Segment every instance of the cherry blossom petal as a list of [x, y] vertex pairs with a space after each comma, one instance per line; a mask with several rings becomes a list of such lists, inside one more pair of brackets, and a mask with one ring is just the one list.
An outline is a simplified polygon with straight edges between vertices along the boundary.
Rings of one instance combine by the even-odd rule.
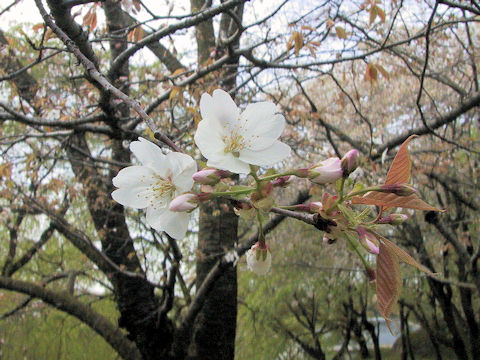
[[223, 157], [216, 159], [210, 160], [207, 162], [207, 166], [214, 167], [218, 169], [225, 170], [235, 173], [239, 173], [246, 174], [250, 172], [250, 168], [247, 162], [242, 161], [238, 158], [234, 157], [232, 153], [226, 153]]
[[284, 159], [289, 155], [291, 150], [289, 146], [279, 141], [275, 141], [271, 146], [265, 149], [256, 151], [247, 149], [240, 151], [239, 159], [244, 162], [250, 164], [262, 166], [265, 165], [271, 165]]
[[146, 219], [149, 225], [153, 227], [156, 231], [165, 231], [167, 234], [176, 239], [180, 239], [184, 238], [186, 233], [188, 229], [188, 224], [190, 216], [188, 213], [182, 212], [173, 212], [165, 208], [160, 208], [156, 209], [149, 207], [151, 208], [147, 208]]
[[192, 175], [196, 172], [197, 168], [195, 162], [189, 155], [176, 152], [171, 153], [167, 154], [167, 158], [170, 163], [172, 171], [172, 180], [178, 192], [182, 193], [190, 190], [193, 186], [193, 182]]
[[225, 145], [220, 134], [211, 127], [212, 121], [201, 120], [199, 124], [196, 132], [194, 138], [196, 144], [205, 158], [214, 160], [222, 158], [224, 155], [224, 151]]
[[148, 167], [144, 166], [130, 166], [120, 170], [118, 174], [112, 180], [113, 185], [120, 188], [123, 187], [145, 187], [151, 185], [157, 181], [154, 171]]
[[238, 108], [228, 93], [220, 89], [216, 89], [211, 96], [208, 94], [203, 94], [200, 101], [200, 109], [203, 121], [206, 120], [213, 123], [217, 123], [214, 125], [219, 127], [220, 132], [224, 127], [230, 128], [238, 123], [239, 114], [239, 110]]
[[[124, 206], [141, 209], [151, 206], [152, 195], [151, 191], [145, 187], [122, 187], [112, 192], [112, 198], [117, 202]], [[164, 200], [163, 203], [167, 203]]]
[[277, 106], [271, 102], [260, 102], [258, 103], [248, 105], [244, 112], [241, 115], [241, 119], [245, 121], [245, 137], [249, 139], [249, 148], [253, 150], [261, 150], [270, 146], [279, 138], [285, 127], [285, 120], [282, 114], [278, 113]]
[[269, 271], [271, 267], [272, 261], [272, 256], [270, 252], [266, 249], [266, 256], [264, 260], [262, 256], [257, 260], [257, 251], [262, 251], [253, 247], [247, 251], [246, 255], [247, 265], [250, 270], [258, 275], [262, 276], [266, 275]]
[[158, 146], [151, 142], [143, 138], [139, 138], [139, 141], [133, 141], [130, 145], [130, 149], [134, 154], [139, 161], [144, 165], [150, 167], [155, 170], [157, 174], [164, 178], [168, 176], [168, 165], [166, 162], [166, 158], [162, 151]]

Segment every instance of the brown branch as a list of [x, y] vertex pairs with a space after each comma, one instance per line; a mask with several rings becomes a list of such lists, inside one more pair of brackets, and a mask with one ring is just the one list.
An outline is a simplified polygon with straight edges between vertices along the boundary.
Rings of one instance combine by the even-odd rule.
[[18, 231], [21, 224], [26, 214], [22, 212], [18, 214], [13, 227], [9, 225], [7, 226], [9, 231], [9, 237], [10, 239], [9, 244], [9, 248], [8, 252], [2, 271], [2, 275], [6, 275], [8, 273], [14, 258], [16, 254], [16, 250], [18, 241]]
[[[45, 10], [42, 4], [41, 0], [34, 0], [45, 22], [67, 47], [76, 57], [84, 67], [88, 75], [97, 82], [105, 90], [112, 92], [117, 97], [124, 101], [127, 105], [136, 111], [139, 115], [147, 124], [153, 132], [161, 134], [154, 122], [143, 109], [140, 104], [129, 97], [110, 83], [97, 69], [95, 63], [85, 56], [80, 49], [69, 37], [64, 31], [53, 22], [51, 17]], [[166, 144], [176, 151], [182, 151], [178, 146], [169, 139], [166, 135], [162, 135]]]
[[104, 338], [123, 359], [130, 360], [141, 360], [142, 358], [138, 350], [132, 342], [126, 338], [119, 328], [115, 326], [106, 318], [64, 291], [54, 291], [35, 284], [2, 276], [0, 276], [0, 288], [18, 292], [38, 298], [50, 305], [73, 316], [89, 326], [98, 334]]
[[123, 63], [138, 51], [152, 42], [157, 41], [164, 37], [173, 33], [178, 30], [196, 25], [241, 3], [245, 2], [245, 0], [229, 0], [216, 7], [210, 8], [195, 15], [187, 19], [168, 26], [159, 30], [144, 38], [120, 54], [113, 62], [109, 71], [109, 74], [114, 73], [121, 67]]
[[[171, 73], [175, 72], [175, 70], [186, 67], [166, 48], [158, 41], [152, 41], [146, 45], [149, 50], [162, 62]], [[132, 26], [139, 22], [129, 14], [122, 10], [123, 19], [128, 26]], [[143, 31], [146, 36], [150, 36], [151, 32], [147, 31], [142, 27]]]
[[[431, 129], [436, 129], [440, 127], [450, 123], [456, 120], [460, 116], [472, 109], [480, 105], [480, 93], [477, 93], [465, 101], [460, 104], [457, 108], [451, 111], [443, 116], [439, 117], [433, 122], [429, 125]], [[377, 148], [377, 152], [371, 156], [371, 160], [375, 160], [381, 157], [381, 155], [386, 148], [390, 149], [402, 144], [408, 137], [415, 134], [418, 135], [423, 135], [431, 133], [427, 128], [421, 126], [410, 130], [398, 136], [393, 138], [389, 141]]]
[[477, 15], [480, 15], [480, 10], [476, 8], [472, 7], [462, 3], [456, 3], [451, 1], [445, 0], [439, 0], [438, 2], [442, 4], [448, 5], [448, 6], [453, 8], [457, 8], [471, 12]]
[[38, 241], [35, 242], [33, 246], [32, 246], [24, 253], [22, 257], [10, 265], [7, 270], [6, 273], [7, 276], [11, 276], [17, 271], [30, 261], [33, 257], [49, 240], [53, 234], [54, 230], [53, 226], [51, 224], [41, 235]]

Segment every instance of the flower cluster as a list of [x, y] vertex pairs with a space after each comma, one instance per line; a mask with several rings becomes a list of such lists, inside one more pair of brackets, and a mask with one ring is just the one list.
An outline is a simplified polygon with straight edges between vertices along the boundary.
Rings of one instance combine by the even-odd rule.
[[130, 149], [142, 165], [131, 166], [123, 169], [112, 179], [113, 183], [118, 189], [112, 192], [112, 198], [122, 205], [140, 209], [146, 209], [146, 222], [157, 231], [164, 231], [172, 237], [178, 239], [183, 238], [188, 230], [189, 214], [184, 212], [170, 211], [169, 206], [175, 197], [191, 190], [194, 182], [192, 176], [196, 170], [196, 162], [189, 156], [182, 153], [172, 152], [165, 155], [158, 146], [140, 137], [139, 141], [135, 141], [130, 144]]
[[[130, 144], [130, 149], [141, 164], [122, 169], [112, 181], [117, 188], [112, 194], [113, 199], [125, 206], [146, 210], [146, 222], [157, 231], [164, 231], [175, 239], [182, 239], [187, 233], [190, 214], [202, 202], [216, 197], [223, 196], [236, 201], [237, 214], [247, 219], [257, 218], [259, 225], [259, 239], [246, 254], [248, 268], [259, 275], [265, 275], [271, 267], [272, 257], [265, 240], [262, 225], [262, 220], [275, 204], [272, 194], [274, 187], [287, 187], [297, 176], [318, 185], [336, 183], [337, 195], [331, 195], [325, 192], [320, 201], [283, 208], [290, 211], [304, 212], [322, 219], [325, 231], [323, 241], [330, 244], [344, 237], [352, 244], [353, 233], [357, 241], [368, 253], [378, 255], [380, 242], [373, 226], [379, 224], [397, 225], [405, 221], [406, 216], [402, 214], [391, 214], [385, 217], [378, 216], [373, 222], [363, 222], [362, 217], [355, 217], [348, 205], [360, 195], [373, 192], [386, 196], [407, 197], [415, 193], [415, 189], [404, 183], [390, 183], [369, 188], [355, 186], [347, 195], [343, 189], [349, 177], [359, 165], [359, 152], [355, 149], [348, 151], [342, 158], [332, 157], [306, 168], [293, 169], [280, 173], [273, 169], [258, 174], [258, 166], [271, 166], [284, 159], [290, 154], [290, 146], [278, 140], [285, 127], [285, 119], [272, 102], [260, 102], [248, 105], [242, 113], [232, 99], [224, 90], [216, 89], [212, 95], [202, 94], [200, 101], [200, 110], [202, 118], [195, 133], [194, 140], [201, 153], [207, 160], [207, 167], [197, 171], [196, 163], [189, 155], [177, 152], [164, 153], [158, 146], [143, 138]], [[248, 186], [234, 185], [230, 178], [233, 174], [250, 174], [251, 180]], [[195, 182], [200, 185], [200, 193], [192, 189]]]

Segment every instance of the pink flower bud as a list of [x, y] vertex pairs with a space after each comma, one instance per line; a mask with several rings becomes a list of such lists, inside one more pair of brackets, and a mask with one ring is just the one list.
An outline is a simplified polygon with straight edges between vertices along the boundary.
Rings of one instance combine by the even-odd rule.
[[359, 225], [356, 229], [356, 230], [359, 236], [359, 240], [362, 246], [369, 252], [373, 254], [378, 255], [379, 253], [378, 241], [375, 236], [375, 235], [369, 232], [364, 228], [360, 226]]
[[351, 149], [353, 150], [348, 151], [343, 157], [341, 161], [341, 165], [343, 172], [343, 176], [346, 178], [357, 168], [359, 160], [359, 151], [355, 149]]
[[282, 176], [275, 179], [270, 183], [275, 187], [285, 187], [289, 184], [292, 177], [293, 176], [287, 175], [289, 176]]
[[406, 184], [398, 183], [394, 184], [388, 185], [382, 185], [378, 191], [392, 193], [399, 196], [409, 196], [417, 192], [417, 190], [411, 186]]
[[181, 195], [180, 195], [175, 198], [170, 202], [169, 207], [168, 207], [170, 211], [177, 212], [184, 212], [193, 210], [197, 207], [198, 203], [198, 198], [196, 194], [190, 193], [186, 193]]
[[343, 174], [341, 159], [332, 157], [319, 163], [319, 164], [314, 166], [309, 169], [309, 179], [314, 183], [319, 184], [323, 184], [332, 183], [341, 178]]
[[309, 204], [309, 208], [310, 212], [314, 213], [318, 212], [318, 211], [323, 209], [323, 204], [321, 202], [315, 201], [316, 202], [312, 202]]
[[214, 185], [216, 184], [223, 178], [229, 177], [231, 174], [230, 172], [223, 170], [216, 169], [210, 168], [205, 168], [193, 174], [192, 177], [195, 182], [206, 185]]
[[384, 224], [399, 225], [406, 221], [408, 219], [408, 215], [402, 214], [390, 214], [386, 217], [380, 218], [377, 223]]
[[272, 258], [271, 254], [266, 245], [262, 243], [258, 242], [252, 246], [250, 250], [247, 251], [246, 255], [247, 265], [249, 269], [258, 275], [266, 275], [271, 268]]

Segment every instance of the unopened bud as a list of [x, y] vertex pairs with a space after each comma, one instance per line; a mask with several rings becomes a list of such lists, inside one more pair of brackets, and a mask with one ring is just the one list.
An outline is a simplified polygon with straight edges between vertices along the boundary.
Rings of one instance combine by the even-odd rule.
[[230, 176], [232, 174], [230, 172], [223, 170], [216, 169], [212, 168], [205, 168], [193, 174], [192, 177], [195, 182], [206, 185], [214, 185], [216, 184], [222, 179]]
[[392, 193], [399, 196], [409, 196], [417, 192], [417, 190], [411, 186], [406, 184], [397, 183], [397, 184], [386, 185], [382, 185], [378, 191]]
[[267, 274], [271, 267], [272, 259], [271, 253], [268, 249], [268, 246], [263, 243], [257, 242], [252, 246], [250, 250], [247, 251], [246, 255], [247, 265], [249, 269], [258, 275], [262, 276]]
[[408, 219], [408, 215], [402, 214], [389, 214], [388, 216], [381, 218], [378, 221], [378, 223], [383, 224], [400, 225]]
[[323, 161], [309, 169], [308, 178], [314, 183], [319, 184], [323, 184], [332, 183], [336, 181], [342, 177], [343, 173], [341, 159], [334, 157], [328, 159]]
[[312, 202], [309, 204], [309, 208], [310, 212], [314, 213], [318, 212], [318, 211], [323, 209], [323, 204], [321, 202], [315, 201], [316, 202]]
[[356, 229], [356, 230], [359, 236], [359, 240], [362, 246], [369, 252], [373, 254], [378, 255], [379, 253], [378, 241], [375, 236], [375, 235], [369, 232], [364, 228], [360, 226], [359, 225]]
[[289, 184], [292, 177], [289, 175], [285, 176], [282, 176], [275, 179], [270, 183], [275, 187], [285, 187]]
[[359, 161], [359, 151], [355, 149], [351, 149], [353, 150], [348, 151], [343, 157], [341, 161], [341, 165], [343, 172], [343, 177], [346, 178], [357, 168]]
[[196, 194], [190, 193], [187, 193], [180, 195], [175, 198], [170, 202], [169, 207], [168, 207], [170, 211], [177, 212], [184, 212], [194, 210], [198, 205], [199, 200]]

